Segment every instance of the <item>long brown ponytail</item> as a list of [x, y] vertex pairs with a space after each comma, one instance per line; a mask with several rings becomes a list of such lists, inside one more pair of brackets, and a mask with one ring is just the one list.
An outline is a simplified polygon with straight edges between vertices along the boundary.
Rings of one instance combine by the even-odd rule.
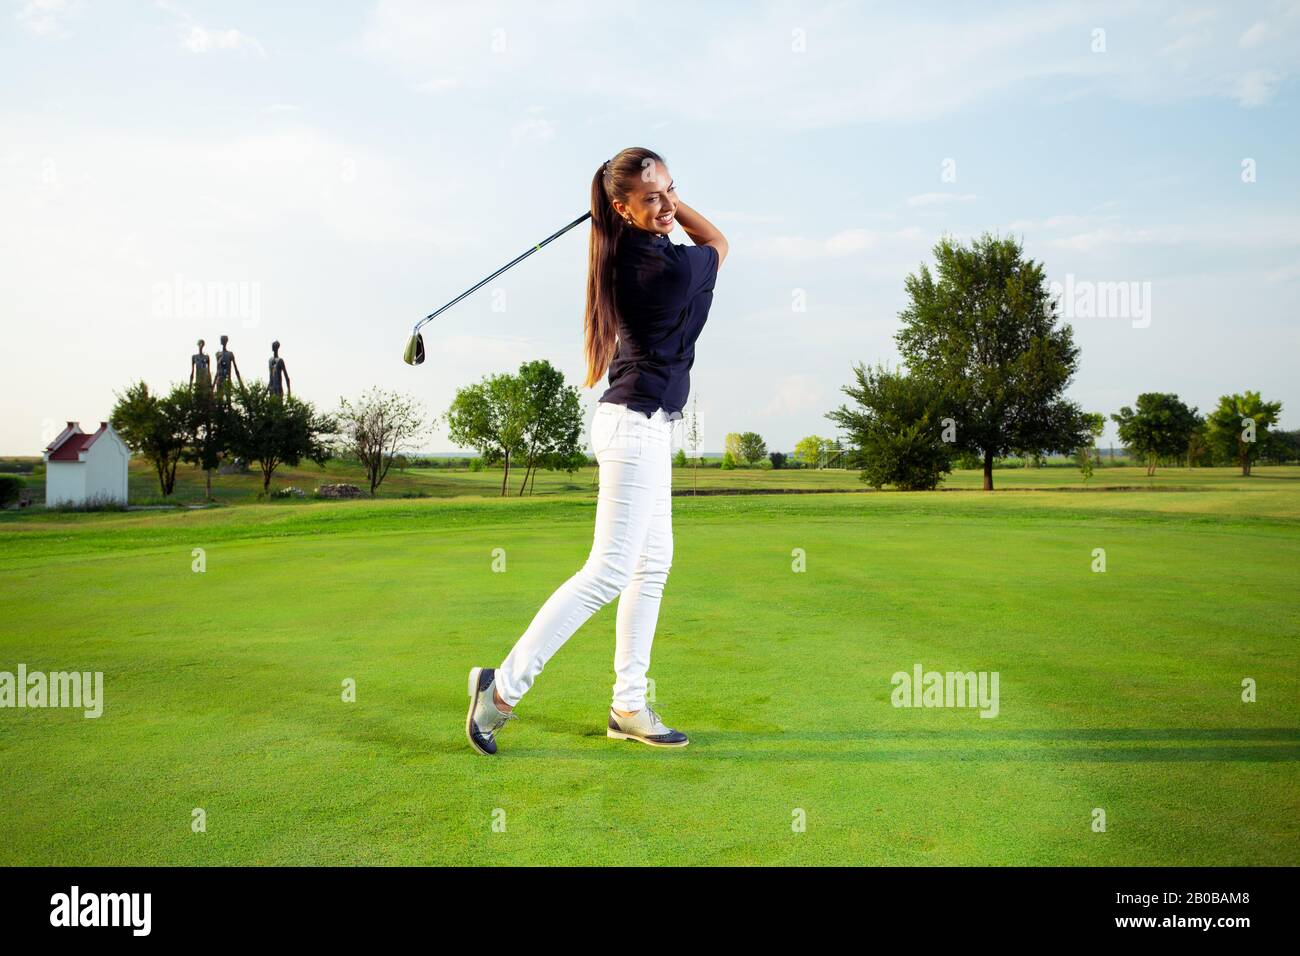
[[648, 160], [661, 164], [665, 161], [656, 153], [644, 147], [632, 147], [621, 151], [597, 169], [591, 187], [592, 222], [584, 329], [588, 373], [583, 388], [595, 386], [605, 374], [616, 353], [618, 318], [613, 296], [614, 256], [618, 240], [627, 225], [612, 206], [612, 200], [627, 201], [631, 186], [640, 182]]

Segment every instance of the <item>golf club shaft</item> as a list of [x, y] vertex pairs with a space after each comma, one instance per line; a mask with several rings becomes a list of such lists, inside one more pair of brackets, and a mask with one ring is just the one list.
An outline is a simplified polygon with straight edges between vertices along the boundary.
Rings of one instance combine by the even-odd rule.
[[444, 311], [494, 279], [553, 240], [591, 217], [591, 213], [587, 212], [544, 240], [536, 244], [524, 253], [519, 256], [417, 323], [413, 329], [413, 333], [418, 333], [422, 326]]

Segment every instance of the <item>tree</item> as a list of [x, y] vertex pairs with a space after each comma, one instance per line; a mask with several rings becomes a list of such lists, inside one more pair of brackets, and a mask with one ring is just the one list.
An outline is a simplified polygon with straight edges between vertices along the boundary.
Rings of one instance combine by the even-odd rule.
[[6, 508], [11, 504], [21, 500], [25, 483], [21, 478], [11, 475], [0, 475], [0, 508]]
[[578, 389], [565, 385], [563, 374], [546, 360], [537, 360], [521, 364], [519, 375], [530, 407], [523, 435], [526, 469], [519, 493], [521, 497], [532, 478], [533, 483], [539, 466], [573, 472], [587, 461], [582, 451], [583, 413]]
[[450, 440], [460, 447], [472, 447], [479, 451], [486, 464], [503, 461], [504, 471], [500, 495], [506, 496], [511, 457], [523, 449], [530, 411], [530, 401], [526, 384], [518, 377], [507, 373], [484, 378], [478, 383], [457, 390], [450, 407], [443, 417], [447, 424]]
[[1186, 453], [1188, 467], [1195, 467], [1210, 466], [1214, 464], [1214, 449], [1209, 437], [1207, 426], [1204, 419], [1200, 418], [1197, 425], [1189, 435]]
[[1243, 477], [1250, 477], [1252, 464], [1259, 456], [1262, 443], [1267, 440], [1269, 426], [1276, 424], [1282, 407], [1282, 402], [1263, 402], [1259, 392], [1247, 391], [1243, 394], [1221, 395], [1217, 409], [1207, 417], [1207, 429], [1210, 441], [1241, 468]]
[[1148, 476], [1153, 475], [1160, 459], [1183, 458], [1200, 421], [1195, 408], [1189, 408], [1174, 393], [1143, 393], [1138, 396], [1136, 410], [1126, 406], [1111, 417], [1117, 424], [1120, 437], [1124, 444], [1145, 458]]
[[744, 464], [745, 459], [741, 449], [741, 433], [727, 433], [724, 439], [724, 459], [729, 456], [732, 468], [739, 467]]
[[698, 392], [692, 399], [692, 406], [686, 427], [686, 442], [692, 448], [693, 468], [693, 494], [698, 492], [699, 449], [702, 439], [699, 425], [698, 408]]
[[842, 406], [825, 416], [840, 426], [861, 452], [862, 468], [859, 478], [876, 489], [890, 483], [901, 490], [933, 490], [950, 470], [954, 453], [951, 443], [945, 442], [941, 423], [943, 395], [935, 385], [919, 376], [891, 372], [882, 364], [872, 370], [859, 363], [854, 367], [856, 385], [843, 386], [842, 390], [857, 402], [858, 410]]
[[143, 457], [155, 467], [163, 497], [171, 495], [174, 489], [176, 468], [186, 448], [185, 397], [188, 387], [176, 385], [167, 396], [152, 395], [144, 380], [127, 387], [125, 394], [119, 395], [110, 416], [110, 423], [130, 449]]
[[211, 389], [185, 387], [178, 397], [178, 406], [183, 427], [184, 447], [180, 459], [203, 469], [205, 476], [205, 500], [212, 500], [211, 472], [219, 466], [223, 453], [227, 451], [229, 424], [233, 413], [229, 405], [215, 400]]
[[936, 274], [924, 265], [904, 283], [910, 302], [899, 315], [904, 325], [894, 338], [910, 372], [926, 380], [944, 396], [943, 417], [951, 417], [956, 428], [953, 451], [979, 451], [983, 457], [985, 491], [992, 489], [993, 460], [1014, 449], [1066, 453], [1083, 443], [1085, 431], [1078, 406], [1062, 397], [1077, 368], [1078, 353], [1069, 324], [1056, 328], [1056, 311], [1041, 264], [1024, 258], [1017, 242], [985, 234], [964, 247], [945, 237], [934, 248]]
[[1082, 445], [1077, 449], [1075, 457], [1083, 476], [1085, 482], [1092, 477], [1094, 466], [1094, 457], [1099, 465], [1100, 459], [1095, 448], [1095, 441], [1103, 433], [1105, 425], [1105, 416], [1101, 413], [1084, 413], [1083, 418], [1090, 439], [1086, 445]]
[[796, 445], [794, 451], [794, 458], [810, 468], [819, 468], [823, 466], [828, 451], [833, 445], [833, 440], [816, 435], [810, 435], [800, 440]]
[[1300, 460], [1300, 430], [1293, 429], [1288, 431], [1274, 430], [1268, 431], [1260, 451], [1260, 460], [1265, 463], [1272, 464], [1286, 464]]
[[337, 428], [341, 431], [340, 449], [344, 455], [356, 459], [366, 471], [371, 497], [373, 497], [403, 448], [413, 448], [414, 439], [427, 431], [423, 412], [416, 400], [375, 387], [367, 391], [355, 405], [341, 397]]
[[233, 404], [229, 425], [228, 442], [230, 453], [247, 461], [260, 463], [263, 480], [263, 493], [267, 492], [275, 470], [281, 464], [297, 466], [304, 457], [323, 467], [332, 455], [331, 442], [338, 434], [338, 421], [332, 417], [318, 414], [311, 404], [292, 397], [272, 395], [265, 382], [247, 383]]
[[748, 466], [766, 457], [767, 453], [766, 445], [761, 436], [753, 432], [745, 432], [738, 436], [737, 446], [741, 460]]
[[773, 469], [778, 470], [784, 468], [787, 460], [787, 455], [779, 451], [771, 451], [769, 456]]

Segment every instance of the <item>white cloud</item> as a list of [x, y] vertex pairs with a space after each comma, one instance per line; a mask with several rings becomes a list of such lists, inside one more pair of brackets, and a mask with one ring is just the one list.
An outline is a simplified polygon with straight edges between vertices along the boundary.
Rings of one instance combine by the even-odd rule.
[[1186, 34], [1181, 36], [1165, 46], [1160, 51], [1162, 55], [1172, 55], [1191, 52], [1209, 45], [1211, 41], [1211, 35], [1209, 31], [1199, 31], [1201, 32]]
[[79, 2], [75, 4], [70, 0], [24, 0], [16, 17], [30, 33], [44, 37], [63, 37], [68, 35], [64, 26], [80, 6]]
[[1175, 224], [1145, 227], [1134, 227], [1117, 223], [1070, 235], [1046, 240], [1047, 246], [1079, 252], [1093, 252], [1113, 246], [1153, 245], [1178, 246], [1199, 246], [1221, 249], [1275, 250], [1300, 246], [1300, 224], [1286, 217], [1260, 218], [1232, 227], [1213, 220], [1201, 224], [1189, 225]]
[[1080, 229], [1100, 223], [1115, 221], [1118, 217], [1114, 215], [1082, 214], [1084, 215], [1067, 213], [1054, 215], [1041, 220], [1029, 219], [1018, 219], [1009, 223], [1004, 227], [1006, 231], [1015, 232], [1050, 231], [1065, 228]]
[[211, 29], [200, 23], [190, 14], [168, 0], [155, 0], [157, 7], [181, 25], [179, 44], [181, 48], [196, 54], [204, 54], [216, 51], [252, 51], [264, 59], [267, 55], [263, 45], [255, 38], [233, 28], [218, 30]]
[[511, 129], [511, 139], [516, 144], [554, 140], [556, 134], [556, 127], [554, 123], [540, 116], [532, 116], [514, 125]]
[[1149, 229], [1135, 229], [1123, 227], [1106, 227], [1061, 238], [1048, 239], [1046, 244], [1051, 247], [1077, 252], [1090, 252], [1109, 246], [1122, 244], [1127, 245], [1152, 242], [1157, 240], [1157, 233]]
[[888, 232], [856, 228], [846, 229], [820, 239], [803, 236], [778, 236], [762, 239], [746, 248], [745, 254], [758, 258], [767, 258], [789, 261], [843, 258], [862, 255], [886, 247], [908, 246], [925, 241], [928, 233], [917, 227], [907, 227]]
[[1202, 24], [1217, 18], [1217, 14], [1214, 10], [1207, 8], [1189, 9], [1180, 10], [1166, 20], [1166, 24], [1177, 29], [1185, 29]]
[[1243, 107], [1252, 108], [1264, 105], [1270, 98], [1284, 77], [1280, 74], [1266, 70], [1261, 69], [1249, 71], [1236, 79], [1233, 95]]
[[433, 78], [417, 84], [415, 88], [418, 92], [427, 93], [439, 93], [458, 88], [461, 84], [460, 78], [451, 76]]
[[203, 54], [214, 51], [231, 51], [250, 50], [265, 58], [267, 53], [258, 40], [235, 29], [211, 30], [197, 24], [191, 24], [181, 39], [181, 47], [197, 54]]
[[926, 206], [968, 202], [976, 200], [977, 196], [973, 194], [961, 194], [942, 192], [930, 192], [907, 197], [906, 204], [910, 206]]
[[[658, 8], [664, 17], [691, 23], [692, 29], [675, 36], [675, 54], [690, 70], [659, 70], [656, 62], [620, 43], [592, 42], [593, 37], [624, 36], [637, 25], [625, 9], [567, 0], [542, 5], [504, 0], [489, 4], [429, 4], [411, 0], [379, 0], [360, 44], [367, 55], [416, 82], [427, 81], [430, 62], [468, 87], [499, 92], [521, 88], [550, 97], [582, 97], [594, 115], [648, 112], [644, 125], [661, 120], [665, 102], [688, 121], [790, 130], [825, 128], [868, 122], [914, 123], [947, 116], [1003, 93], [1060, 103], [1097, 93], [1146, 103], [1225, 95], [1254, 106], [1297, 70], [1293, 36], [1245, 52], [1236, 40], [1251, 24], [1238, 10], [1181, 12], [1174, 1], [1145, 4], [1049, 2], [1019, 6], [1012, 15], [993, 16], [984, 10], [960, 8], [941, 18], [901, 4], [865, 7], [842, 3], [799, 6], [779, 2], [753, 6], [741, 20], [731, 7], [664, 1]], [[1091, 30], [1102, 22], [1112, 38], [1109, 53], [1090, 52]], [[1277, 82], [1242, 78], [1252, 70], [1263, 70]], [[791, 42], [797, 29], [807, 45], [799, 53]]]
[[768, 387], [769, 399], [759, 411], [759, 416], [765, 418], [779, 416], [795, 415], [822, 410], [826, 403], [825, 378], [807, 374], [794, 374], [781, 377]]
[[1294, 280], [1300, 277], [1300, 263], [1292, 263], [1265, 272], [1265, 278], [1270, 282], [1285, 282]]
[[717, 224], [725, 223], [729, 225], [748, 224], [776, 224], [784, 221], [781, 216], [758, 212], [731, 210], [711, 210], [709, 218]]
[[1239, 39], [1239, 45], [1244, 48], [1251, 48], [1259, 45], [1269, 37], [1269, 29], [1265, 21], [1258, 21], [1245, 31]]

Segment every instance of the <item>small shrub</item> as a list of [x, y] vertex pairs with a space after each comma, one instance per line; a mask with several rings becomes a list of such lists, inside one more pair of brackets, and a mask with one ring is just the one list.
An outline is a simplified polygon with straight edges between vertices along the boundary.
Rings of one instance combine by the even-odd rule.
[[0, 507], [6, 507], [18, 500], [26, 483], [19, 478], [4, 474], [0, 479]]
[[127, 503], [104, 495], [94, 495], [79, 503], [66, 503], [58, 504], [48, 510], [71, 513], [118, 511], [127, 511]]

